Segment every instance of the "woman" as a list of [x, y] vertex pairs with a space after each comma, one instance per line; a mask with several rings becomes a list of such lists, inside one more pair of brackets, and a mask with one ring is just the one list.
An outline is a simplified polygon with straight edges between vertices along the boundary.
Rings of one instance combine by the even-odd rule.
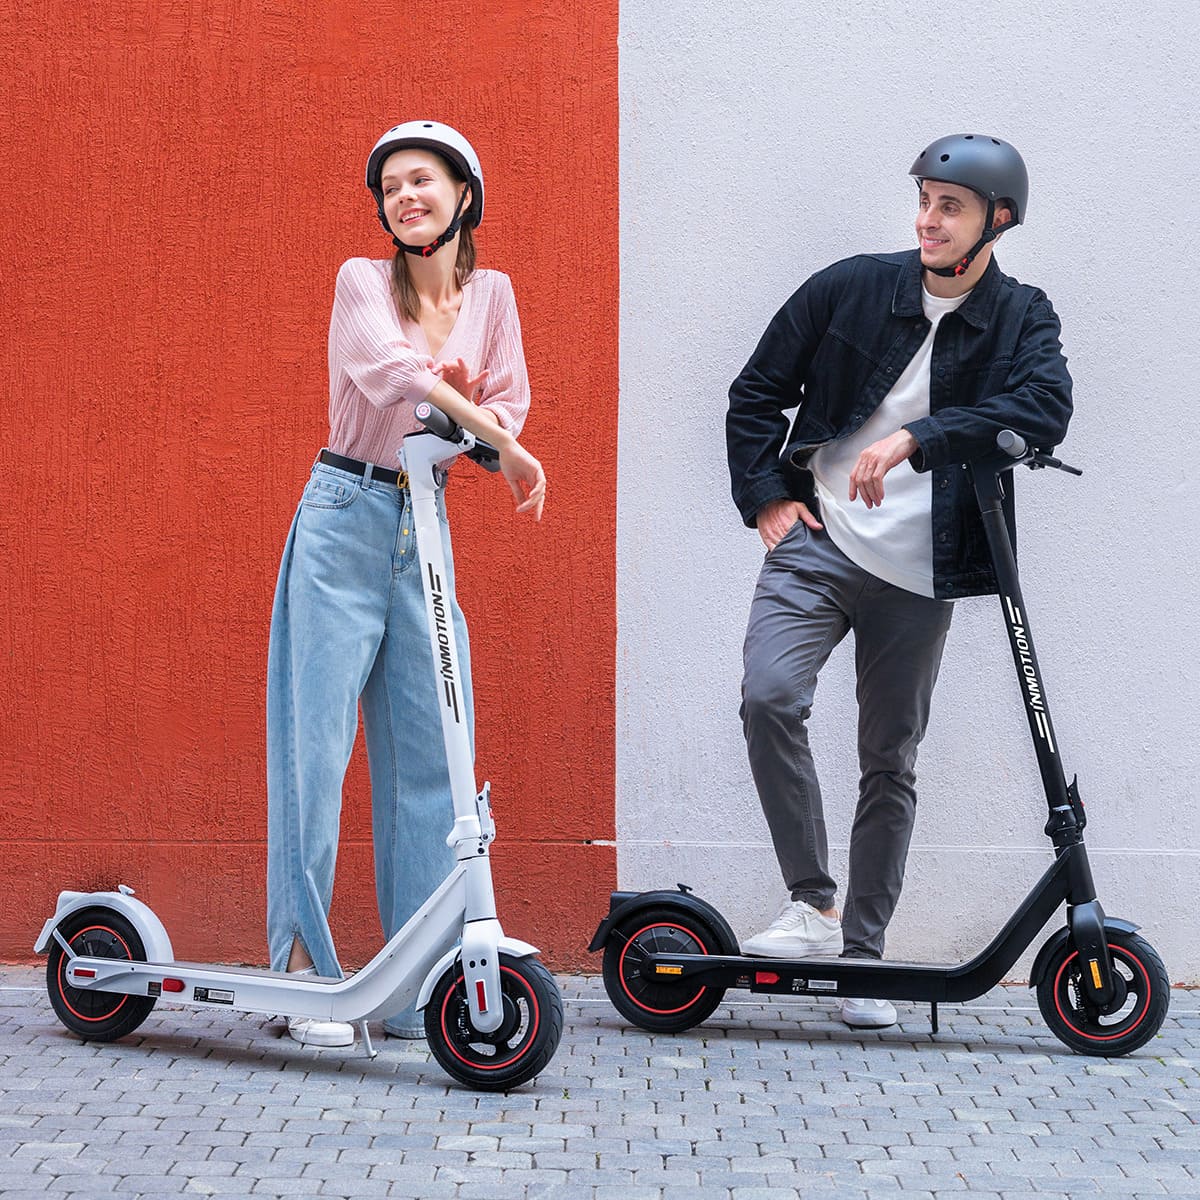
[[[476, 269], [472, 230], [483, 219], [484, 187], [479, 161], [468, 141], [451, 127], [431, 122], [407, 122], [385, 132], [368, 158], [366, 181], [396, 247], [394, 260], [351, 259], [339, 271], [329, 337], [331, 439], [313, 467], [284, 550], [272, 618], [268, 673], [268, 934], [272, 969], [341, 976], [327, 919], [335, 866], [342, 788], [362, 705], [371, 778], [377, 900], [386, 937], [395, 933], [450, 871], [453, 856], [444, 841], [453, 819], [410, 502], [397, 458], [404, 435], [419, 428], [412, 407], [426, 398], [458, 423], [495, 446], [518, 511], [540, 519], [546, 487], [541, 465], [516, 442], [528, 408], [529, 389], [513, 292], [506, 275]], [[313, 1045], [350, 1045], [354, 1031], [348, 1024], [291, 1018], [287, 1026], [293, 1039]], [[423, 1036], [420, 1018], [411, 1008], [384, 1021], [385, 1031], [403, 1037]], [[469, 686], [469, 652], [464, 617], [455, 601], [452, 616]], [[452, 595], [453, 567], [442, 493], [438, 505]], [[468, 727], [472, 728], [470, 686], [465, 687]]]

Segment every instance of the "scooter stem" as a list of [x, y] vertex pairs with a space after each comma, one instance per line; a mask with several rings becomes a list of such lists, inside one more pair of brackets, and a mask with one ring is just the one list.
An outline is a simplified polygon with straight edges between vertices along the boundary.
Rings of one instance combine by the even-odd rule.
[[1083, 808], [1075, 781], [1068, 787], [1056, 739], [1020, 585], [1017, 564], [1003, 510], [1005, 496], [1003, 481], [1015, 466], [1025, 462], [1034, 467], [1050, 466], [1081, 473], [1031, 447], [1011, 431], [1004, 431], [997, 437], [998, 452], [972, 464], [971, 474], [991, 554], [1008, 636], [1050, 816], [1045, 829], [1060, 854], [1068, 847], [1078, 847], [1068, 861], [1068, 919], [1073, 941], [1085, 966], [1081, 980], [1082, 989], [1099, 1008], [1109, 1003], [1115, 994], [1112, 967], [1104, 930], [1104, 912], [1098, 900], [1083, 840]]
[[1013, 457], [1002, 453], [971, 465], [971, 472], [992, 559], [1011, 650], [1024, 701], [1025, 711], [1050, 813], [1073, 812], [1051, 717], [1020, 585], [1018, 570], [1003, 510], [1003, 478], [1015, 465]]
[[446, 563], [437, 508], [437, 489], [446, 476], [441, 464], [474, 450], [477, 442], [472, 434], [449, 423], [438, 409], [428, 412], [429, 423], [448, 436], [444, 438], [427, 431], [406, 436], [399, 455], [408, 477], [414, 523], [455, 820], [448, 842], [459, 862], [465, 863], [467, 888], [461, 958], [473, 1026], [486, 1034], [498, 1028], [503, 1018], [499, 963], [499, 941], [504, 935], [497, 917], [488, 846], [494, 836], [487, 787], [477, 793], [465, 699], [467, 683], [462, 677], [452, 614], [453, 595]]

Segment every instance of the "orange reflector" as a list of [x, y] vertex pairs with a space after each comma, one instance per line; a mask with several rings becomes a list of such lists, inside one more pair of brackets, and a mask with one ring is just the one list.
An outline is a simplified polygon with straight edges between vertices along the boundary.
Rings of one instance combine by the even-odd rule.
[[95, 978], [96, 974], [95, 969], [85, 968], [74, 968], [72, 974], [77, 978]]
[[1098, 990], [1102, 988], [1102, 981], [1100, 969], [1099, 970], [1098, 960], [1094, 959], [1089, 961], [1094, 987]]
[[185, 981], [173, 978], [165, 978], [162, 982], [162, 990], [168, 992], [183, 992], [185, 989]]
[[487, 1007], [485, 986], [483, 980], [478, 980], [476, 984], [477, 994], [477, 1001], [478, 1007], [481, 1012], [487, 1011]]
[[768, 971], [757, 971], [755, 977], [756, 984], [772, 985], [777, 984], [780, 980], [780, 976], [776, 973]]

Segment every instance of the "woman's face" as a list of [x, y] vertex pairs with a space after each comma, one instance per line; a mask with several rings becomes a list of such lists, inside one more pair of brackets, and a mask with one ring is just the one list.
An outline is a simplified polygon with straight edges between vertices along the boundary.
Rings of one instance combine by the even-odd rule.
[[434, 152], [423, 149], [405, 149], [393, 153], [384, 161], [381, 178], [385, 214], [394, 235], [408, 245], [426, 245], [438, 238], [451, 222], [460, 196], [465, 186], [454, 179], [444, 161]]

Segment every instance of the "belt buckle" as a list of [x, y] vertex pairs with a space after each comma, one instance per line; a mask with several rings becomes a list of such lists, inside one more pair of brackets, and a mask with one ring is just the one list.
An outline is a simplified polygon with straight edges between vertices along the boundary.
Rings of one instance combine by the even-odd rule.
[[407, 490], [409, 487], [409, 478], [406, 471], [401, 470], [397, 472], [396, 485], [400, 490]]

